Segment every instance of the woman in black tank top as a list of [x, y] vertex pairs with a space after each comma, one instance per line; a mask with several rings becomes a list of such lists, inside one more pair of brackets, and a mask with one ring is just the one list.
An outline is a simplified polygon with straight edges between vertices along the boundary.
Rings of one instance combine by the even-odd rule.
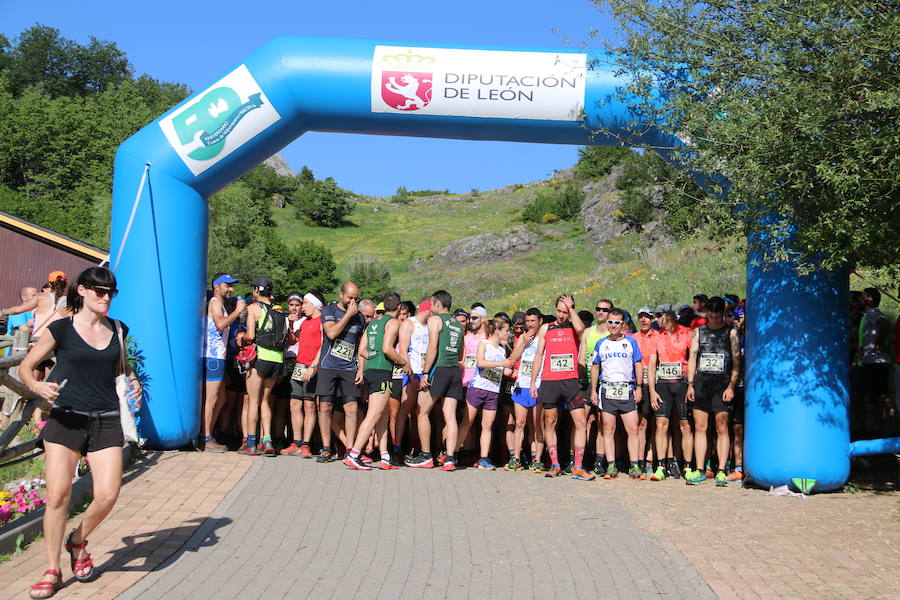
[[[55, 321], [47, 327], [21, 364], [19, 374], [23, 382], [35, 393], [51, 403], [52, 407], [42, 434], [42, 443], [45, 451], [47, 500], [44, 521], [44, 532], [49, 564], [42, 580], [33, 586], [30, 593], [32, 598], [48, 598], [58, 591], [63, 580], [60, 568], [60, 555], [72, 485], [72, 475], [81, 456], [87, 454], [93, 475], [93, 500], [85, 513], [81, 524], [68, 535], [65, 546], [70, 555], [70, 564], [76, 581], [89, 581], [95, 576], [95, 570], [87, 547], [87, 537], [103, 520], [115, 505], [121, 484], [123, 439], [115, 381], [120, 368], [120, 345], [114, 322], [105, 316], [117, 291], [115, 277], [109, 270], [93, 266], [79, 275], [68, 296], [68, 306], [73, 316]], [[57, 365], [47, 381], [36, 381], [31, 370], [55, 350]], [[132, 383], [131, 398], [139, 405], [141, 398], [141, 385], [125, 365]], [[123, 339], [127, 336], [127, 327], [122, 323]]]

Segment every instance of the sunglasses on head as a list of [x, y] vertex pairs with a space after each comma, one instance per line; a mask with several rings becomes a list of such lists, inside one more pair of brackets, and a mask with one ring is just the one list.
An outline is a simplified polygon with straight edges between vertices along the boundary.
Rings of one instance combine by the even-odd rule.
[[607, 312], [607, 314], [610, 310], [610, 308], [597, 306], [595, 309], [598, 312]]
[[93, 290], [95, 294], [99, 297], [108, 296], [112, 299], [118, 294], [118, 290], [114, 288], [105, 287], [101, 286], [84, 286], [88, 289]]
[[607, 320], [607, 324], [612, 325], [620, 325], [625, 322], [622, 320]]

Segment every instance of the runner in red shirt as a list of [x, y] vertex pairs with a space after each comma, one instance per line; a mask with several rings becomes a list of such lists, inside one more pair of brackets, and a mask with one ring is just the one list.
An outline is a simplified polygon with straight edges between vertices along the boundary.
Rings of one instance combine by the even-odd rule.
[[556, 304], [556, 321], [541, 326], [538, 332], [538, 346], [533, 364], [542, 366], [540, 388], [536, 384], [536, 378], [532, 380], [530, 395], [543, 403], [544, 435], [551, 461], [551, 468], [544, 476], [551, 477], [559, 476], [562, 472], [559, 462], [556, 430], [559, 406], [569, 410], [575, 429], [575, 453], [572, 479], [593, 480], [594, 476], [583, 469], [586, 417], [577, 366], [579, 361], [579, 338], [586, 327], [574, 308], [574, 300], [569, 294], [558, 297]]
[[[651, 446], [648, 439], [648, 416], [650, 412], [651, 399], [649, 390], [650, 373], [656, 372], [658, 332], [652, 328], [653, 320], [653, 309], [649, 307], [644, 307], [638, 310], [638, 331], [632, 335], [636, 340], [642, 355], [643, 381], [639, 382], [642, 392], [641, 401], [638, 407], [638, 435], [639, 441], [638, 450], [639, 462], [642, 470], [649, 479], [653, 475], [652, 462], [652, 456], [648, 459], [649, 451]], [[665, 453], [666, 448], [657, 446], [656, 451], [660, 464]]]
[[312, 293], [307, 293], [302, 300], [302, 312], [305, 318], [299, 325], [299, 337], [295, 367], [290, 375], [291, 383], [290, 409], [292, 426], [296, 440], [292, 445], [282, 450], [280, 454], [299, 455], [305, 458], [313, 458], [310, 443], [316, 424], [316, 398], [317, 372], [322, 341], [321, 312], [324, 302], [322, 298]]
[[690, 470], [693, 454], [693, 436], [690, 423], [688, 406], [686, 402], [688, 353], [691, 343], [692, 329], [678, 324], [674, 311], [664, 311], [659, 320], [661, 326], [657, 343], [657, 358], [658, 366], [655, 373], [650, 375], [654, 384], [651, 388], [651, 405], [654, 411], [656, 426], [655, 442], [659, 456], [666, 456], [666, 470], [659, 466], [650, 480], [663, 480], [667, 475], [680, 478], [681, 472], [677, 462], [668, 458], [671, 439], [669, 432], [669, 423], [674, 409], [675, 418], [679, 419], [682, 452], [686, 467]]

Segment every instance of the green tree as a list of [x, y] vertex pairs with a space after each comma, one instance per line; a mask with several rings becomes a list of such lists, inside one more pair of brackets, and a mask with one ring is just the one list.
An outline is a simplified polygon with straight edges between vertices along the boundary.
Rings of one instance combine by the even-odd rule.
[[299, 180], [304, 184], [309, 184], [314, 183], [315, 179], [313, 172], [308, 166], [304, 165], [298, 175]]
[[302, 184], [297, 187], [292, 202], [296, 207], [298, 217], [311, 224], [332, 228], [340, 227], [344, 218], [353, 210], [355, 203], [351, 193], [341, 188], [330, 177], [320, 181], [316, 181], [311, 184]]
[[627, 80], [618, 97], [633, 111], [635, 127], [651, 122], [688, 142], [674, 157], [695, 173], [712, 173], [711, 186], [725, 178], [730, 182], [724, 205], [742, 207], [748, 228], [768, 231], [771, 244], [761, 249], [765, 261], [795, 260], [799, 271], [855, 265], [876, 267], [896, 264], [900, 249], [900, 204], [897, 200], [900, 177], [900, 95], [896, 89], [900, 78], [900, 11], [895, 3], [879, 0], [797, 0], [789, 5], [779, 0], [707, 1], [598, 0], [619, 24], [619, 42], [607, 42]]
[[588, 179], [597, 178], [608, 175], [612, 167], [622, 161], [631, 151], [627, 148], [621, 147], [599, 146], [587, 146], [579, 149], [579, 159], [575, 167], [575, 172], [577, 176]]

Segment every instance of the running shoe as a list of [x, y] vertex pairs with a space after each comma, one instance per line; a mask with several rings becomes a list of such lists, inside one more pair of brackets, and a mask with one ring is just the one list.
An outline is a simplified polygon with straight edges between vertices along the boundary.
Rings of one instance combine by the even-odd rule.
[[591, 481], [595, 479], [595, 475], [587, 471], [581, 467], [573, 469], [571, 476], [572, 479]]
[[404, 463], [407, 467], [416, 468], [432, 468], [436, 465], [434, 459], [430, 456], [426, 456], [421, 452], [413, 458], [405, 460]]
[[316, 458], [316, 462], [321, 463], [325, 463], [330, 462], [334, 459], [334, 455], [331, 450], [327, 448], [323, 448], [319, 454]]
[[707, 480], [707, 477], [704, 470], [698, 470], [691, 472], [692, 477], [687, 477], [686, 473], [686, 485], [698, 485], [702, 483]]
[[695, 475], [698, 472], [693, 470], [689, 467], [687, 467], [684, 472], [683, 476], [685, 480], [692, 479]]
[[358, 457], [353, 457], [349, 454], [345, 456], [342, 462], [350, 469], [361, 470], [365, 471], [372, 470], [372, 467], [366, 464]]
[[242, 455], [253, 456], [259, 455], [261, 453], [257, 449], [257, 445], [248, 445], [245, 443], [242, 447], [238, 449], [237, 453]]
[[603, 479], [614, 479], [618, 478], [619, 474], [619, 469], [613, 464], [609, 464], [606, 471], [603, 476]]
[[248, 438], [244, 437], [241, 440], [241, 444], [237, 450], [236, 452], [242, 454], [246, 452], [247, 444], [247, 439]]
[[507, 464], [503, 468], [507, 471], [519, 471], [523, 470], [523, 466], [518, 458], [514, 457], [511, 457]]
[[483, 458], [479, 459], [475, 466], [478, 470], [496, 470], [496, 466], [491, 463], [489, 459]]
[[651, 478], [655, 473], [651, 463], [648, 461], [645, 465], [644, 472], [646, 480], [647, 479]]
[[440, 451], [438, 454], [437, 460], [437, 464], [439, 465], [443, 465], [446, 460], [447, 456], [445, 451]]
[[728, 480], [725, 472], [720, 470], [715, 476], [715, 482], [716, 486], [721, 487], [726, 487], [728, 483]]
[[529, 469], [531, 472], [541, 474], [546, 472], [543, 462], [539, 460], [535, 460], [530, 463]]
[[742, 471], [738, 471], [736, 470], [731, 473], [727, 476], [727, 480], [730, 481], [739, 481], [743, 480], [744, 476], [744, 475]]
[[309, 444], [302, 444], [300, 447], [300, 457], [307, 459], [312, 459], [313, 455]]
[[667, 475], [666, 476], [666, 471], [663, 466], [659, 465], [656, 470], [650, 477], [650, 481], [660, 481], [665, 479]]
[[218, 443], [214, 438], [210, 438], [204, 442], [204, 451], [209, 452], [218, 453], [222, 453], [226, 452], [227, 448], [223, 445]]
[[390, 470], [399, 469], [399, 465], [395, 464], [392, 459], [390, 460], [386, 460], [380, 459], [376, 465], [379, 469], [384, 470]]
[[264, 440], [261, 445], [262, 447], [260, 453], [268, 457], [275, 457], [277, 454], [273, 444], [270, 440]]
[[668, 466], [668, 475], [673, 478], [680, 479], [683, 475], [679, 465], [677, 461], [671, 460]]
[[293, 443], [292, 444], [284, 448], [279, 451], [279, 455], [296, 456], [300, 455], [300, 447]]
[[551, 468], [544, 473], [544, 476], [549, 478], [556, 477], [560, 476], [562, 474], [562, 470], [559, 465], [552, 465]]
[[604, 474], [605, 476], [606, 471], [601, 462], [597, 462], [592, 472], [595, 476], [599, 477], [603, 477]]
[[566, 475], [570, 475], [572, 474], [573, 466], [573, 462], [570, 461], [569, 463], [562, 467], [562, 473]]
[[629, 469], [628, 473], [631, 479], [641, 480], [645, 480], [646, 476], [643, 472], [638, 465], [634, 465]]
[[438, 468], [443, 471], [455, 471], [457, 467], [456, 460], [457, 459], [453, 458], [445, 457], [444, 462]]
[[359, 457], [362, 462], [368, 465], [370, 465], [375, 461], [372, 457], [367, 454], [363, 453]]
[[712, 470], [710, 461], [708, 459], [707, 461], [705, 471], [706, 478], [712, 478], [716, 475], [715, 474]]

